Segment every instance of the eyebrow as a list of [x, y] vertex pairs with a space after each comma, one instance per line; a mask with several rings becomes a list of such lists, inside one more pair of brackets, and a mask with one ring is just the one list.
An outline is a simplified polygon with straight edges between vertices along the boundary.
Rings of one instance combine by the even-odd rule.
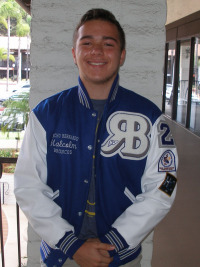
[[[112, 40], [117, 43], [118, 43], [118, 40], [116, 38], [109, 36], [103, 36], [102, 39], [105, 40]], [[84, 35], [86, 36], [82, 36], [80, 39], [80, 40], [89, 39], [94, 39], [94, 36], [92, 35]]]

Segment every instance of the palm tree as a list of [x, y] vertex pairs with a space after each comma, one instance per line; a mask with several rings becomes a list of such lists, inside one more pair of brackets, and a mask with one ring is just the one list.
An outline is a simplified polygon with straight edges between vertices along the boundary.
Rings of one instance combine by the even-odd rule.
[[[18, 98], [19, 99], [14, 100], [10, 99], [4, 102], [2, 106], [6, 107], [3, 113], [1, 125], [1, 131], [4, 133], [8, 133], [14, 129], [20, 132], [22, 130], [27, 126], [28, 122], [30, 109], [29, 104], [29, 93], [21, 93], [21, 96], [19, 93]], [[20, 117], [20, 122], [19, 120]]]
[[[21, 15], [19, 11], [18, 11], [19, 9], [18, 4], [13, 0], [2, 0], [0, 3], [0, 16], [2, 17], [1, 21], [3, 22], [3, 25], [6, 25], [8, 38], [7, 56], [7, 82], [6, 91], [8, 91], [9, 73], [9, 67], [10, 49], [10, 18], [13, 17], [19, 19], [20, 19]], [[7, 25], [5, 24], [5, 20], [7, 20]]]
[[[28, 73], [29, 59], [30, 44], [30, 31], [27, 36], [27, 50], [26, 65], [26, 80], [28, 80], [29, 76], [28, 78]], [[27, 14], [26, 21], [29, 26], [30, 29], [31, 26], [31, 17], [32, 16], [28, 15]]]
[[7, 30], [7, 22], [5, 18], [1, 16], [0, 17], [0, 24], [4, 25], [4, 26]]
[[[7, 50], [4, 48], [0, 48], [0, 60], [4, 60], [3, 61], [7, 60]], [[10, 60], [13, 62], [15, 62], [15, 58], [12, 54], [11, 56], [10, 54], [9, 59]]]
[[17, 82], [20, 82], [21, 78], [21, 55], [20, 51], [21, 37], [27, 36], [28, 39], [28, 37], [30, 32], [30, 28], [29, 24], [24, 21], [25, 20], [20, 20], [17, 25], [16, 29], [16, 33], [19, 38], [18, 53], [18, 57], [17, 74]]

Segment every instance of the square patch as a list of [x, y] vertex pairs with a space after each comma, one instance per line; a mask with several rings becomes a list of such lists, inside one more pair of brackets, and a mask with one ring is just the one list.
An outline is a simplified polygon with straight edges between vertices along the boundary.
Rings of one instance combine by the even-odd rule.
[[177, 182], [177, 178], [171, 174], [170, 173], [166, 173], [166, 175], [165, 179], [159, 188], [159, 189], [165, 193], [169, 196], [171, 196], [173, 192]]

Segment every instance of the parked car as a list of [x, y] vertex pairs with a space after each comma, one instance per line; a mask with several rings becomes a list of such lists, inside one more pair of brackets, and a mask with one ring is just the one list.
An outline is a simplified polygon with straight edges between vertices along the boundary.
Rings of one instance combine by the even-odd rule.
[[0, 105], [2, 105], [4, 101], [8, 100], [12, 95], [14, 93], [10, 92], [1, 92], [0, 95]]
[[10, 97], [9, 99], [13, 101], [19, 101], [24, 99], [28, 99], [29, 97], [29, 91], [25, 92], [27, 91], [17, 91], [16, 93], [11, 96]]
[[1, 116], [5, 108], [6, 107], [3, 107], [0, 103], [0, 116]]
[[21, 86], [17, 89], [13, 90], [13, 94], [8, 98], [14, 101], [18, 101], [20, 100], [29, 98], [30, 86], [30, 85], [31, 84], [27, 83]]
[[14, 93], [17, 92], [21, 92], [19, 91], [24, 92], [22, 91], [29, 92], [30, 90], [30, 83], [24, 83], [26, 84], [22, 84], [14, 89], [12, 92]]
[[4, 102], [9, 99], [17, 101], [23, 99], [24, 97], [27, 98], [29, 97], [30, 87], [30, 83], [26, 83], [24, 84], [19, 86], [15, 86], [17, 87], [11, 92], [1, 92], [0, 95], [0, 106], [2, 106], [3, 102]]

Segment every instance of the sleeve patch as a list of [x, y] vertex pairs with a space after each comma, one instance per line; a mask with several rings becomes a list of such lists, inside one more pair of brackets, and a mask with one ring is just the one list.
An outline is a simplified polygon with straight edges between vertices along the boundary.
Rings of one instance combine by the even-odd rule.
[[174, 153], [170, 150], [168, 150], [164, 152], [160, 158], [159, 162], [158, 163], [158, 172], [171, 172], [176, 171], [176, 166], [175, 157]]
[[177, 178], [171, 174], [170, 173], [166, 173], [166, 175], [165, 179], [159, 188], [159, 189], [165, 193], [169, 196], [171, 196], [173, 192], [177, 182]]
[[159, 136], [158, 140], [159, 142], [159, 146], [160, 148], [165, 147], [175, 147], [174, 139], [173, 139], [170, 129], [168, 125], [165, 121], [160, 121], [158, 125], [158, 130]]

